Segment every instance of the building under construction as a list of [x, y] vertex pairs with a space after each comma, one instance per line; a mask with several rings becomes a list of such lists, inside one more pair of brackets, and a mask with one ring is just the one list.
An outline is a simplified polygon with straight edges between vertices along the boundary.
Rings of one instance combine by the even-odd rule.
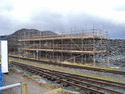
[[61, 34], [49, 32], [44, 33], [46, 34], [33, 35], [32, 36], [28, 33], [30, 32], [25, 32], [22, 34], [21, 35], [19, 39], [19, 50], [20, 48], [22, 52], [26, 54], [24, 55], [29, 58], [44, 59], [54, 61], [64, 61], [80, 63], [91, 63], [96, 61], [95, 59], [95, 55], [97, 54], [106, 53], [107, 51], [107, 41], [105, 40], [109, 39], [108, 36], [108, 32], [106, 31], [99, 30], [95, 29], [91, 29], [90, 31], [83, 30], [79, 31], [66, 31], [61, 33]]

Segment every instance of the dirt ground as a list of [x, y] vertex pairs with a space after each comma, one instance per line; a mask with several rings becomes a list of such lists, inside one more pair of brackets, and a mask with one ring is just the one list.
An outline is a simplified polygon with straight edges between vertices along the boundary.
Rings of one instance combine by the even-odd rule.
[[[39, 84], [32, 80], [29, 80], [27, 77], [23, 76], [23, 74], [15, 72], [11, 70], [9, 74], [5, 74], [6, 80], [6, 84], [4, 85], [8, 85], [21, 82], [26, 82], [27, 84], [28, 94], [43, 94], [43, 93], [51, 91], [51, 89], [46, 88], [39, 85]], [[3, 91], [3, 94], [18, 94], [18, 87], [12, 89], [10, 89]]]

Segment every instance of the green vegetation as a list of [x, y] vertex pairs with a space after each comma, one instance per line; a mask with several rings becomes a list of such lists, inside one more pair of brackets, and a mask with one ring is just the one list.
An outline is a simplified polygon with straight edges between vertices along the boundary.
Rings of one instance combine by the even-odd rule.
[[[64, 62], [59, 62], [59, 61], [57, 63], [61, 63], [61, 64], [77, 65], [77, 66], [83, 66], [83, 67], [92, 67], [93, 68], [107, 69], [107, 70], [120, 70], [115, 68], [111, 68], [106, 66], [92, 66], [91, 64], [82, 64], [82, 63], [71, 63], [71, 62], [64, 61]], [[44, 61], [49, 61], [49, 59], [41, 59], [41, 60], [44, 60]], [[30, 58], [30, 59], [34, 59], [37, 60], [37, 59], [34, 58]], [[11, 55], [11, 56], [16, 56], [17, 57], [17, 55]], [[23, 57], [23, 58], [26, 58], [26, 57]], [[40, 59], [39, 59], [40, 60]]]
[[65, 62], [60, 62], [63, 64], [67, 64], [80, 66], [87, 67], [98, 68], [102, 69], [115, 70], [119, 70], [115, 68], [112, 68], [104, 66], [92, 66], [91, 64], [87, 64], [77, 63]]
[[30, 64], [40, 67], [50, 69], [56, 70], [64, 72], [66, 72], [79, 75], [90, 77], [102, 79], [107, 80], [114, 81], [118, 82], [125, 81], [125, 79], [118, 78], [114, 78], [109, 76], [99, 76], [98, 73], [96, 75], [89, 73], [88, 73], [85, 71], [82, 72], [73, 70], [74, 69], [65, 69], [61, 67], [55, 66], [46, 65], [32, 62], [21, 60], [13, 58], [9, 58], [11, 62], [12, 61], [15, 61], [23, 63]]

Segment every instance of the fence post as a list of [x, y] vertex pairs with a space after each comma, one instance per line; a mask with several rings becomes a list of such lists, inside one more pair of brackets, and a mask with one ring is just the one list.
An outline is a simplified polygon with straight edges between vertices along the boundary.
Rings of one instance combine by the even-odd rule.
[[96, 65], [95, 62], [95, 57], [94, 60], [94, 67]]
[[60, 55], [59, 58], [59, 64], [61, 62], [60, 59]]
[[75, 62], [75, 55], [74, 57], [74, 64]]
[[23, 82], [22, 85], [22, 94], [28, 94], [27, 89], [27, 83]]

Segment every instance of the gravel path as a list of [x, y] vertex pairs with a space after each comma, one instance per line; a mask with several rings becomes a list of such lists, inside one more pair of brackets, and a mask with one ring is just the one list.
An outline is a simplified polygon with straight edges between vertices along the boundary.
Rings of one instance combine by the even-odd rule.
[[[50, 90], [40, 86], [36, 83], [33, 81], [28, 79], [28, 78], [22, 76], [24, 75], [17, 73], [11, 71], [9, 74], [5, 74], [6, 80], [6, 84], [4, 85], [8, 85], [20, 82], [26, 82], [27, 84], [28, 94], [42, 94], [46, 92], [50, 91]], [[4, 91], [3, 94], [18, 94], [18, 88], [12, 88], [14, 89], [9, 89]]]

